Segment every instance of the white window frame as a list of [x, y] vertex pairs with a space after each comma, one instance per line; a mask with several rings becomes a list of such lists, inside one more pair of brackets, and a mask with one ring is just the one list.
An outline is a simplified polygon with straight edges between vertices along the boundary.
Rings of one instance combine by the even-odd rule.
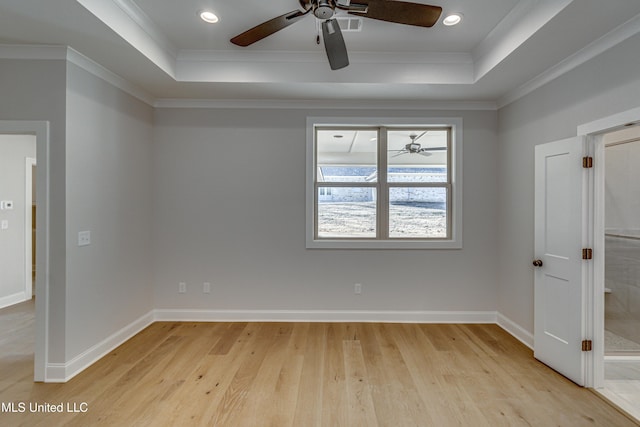
[[[462, 249], [462, 151], [463, 133], [462, 118], [458, 117], [446, 118], [365, 118], [343, 117], [308, 117], [306, 127], [306, 247], [310, 249]], [[410, 239], [405, 240], [395, 239], [329, 239], [325, 238], [319, 239], [315, 237], [315, 175], [316, 159], [315, 138], [316, 128], [333, 126], [380, 127], [451, 127], [450, 165], [451, 181], [451, 193], [449, 197], [451, 214], [449, 235], [448, 239]]]

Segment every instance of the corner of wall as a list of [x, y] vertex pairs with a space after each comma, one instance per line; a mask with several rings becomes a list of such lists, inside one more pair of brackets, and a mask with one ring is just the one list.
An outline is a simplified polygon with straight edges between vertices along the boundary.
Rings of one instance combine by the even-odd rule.
[[497, 324], [503, 329], [511, 335], [517, 339], [529, 348], [533, 350], [534, 346], [534, 338], [533, 334], [528, 331], [502, 314], [497, 312]]
[[155, 322], [153, 310], [146, 314], [82, 353], [66, 363], [48, 363], [46, 368], [45, 381], [49, 383], [62, 383], [66, 382], [83, 371], [113, 350]]

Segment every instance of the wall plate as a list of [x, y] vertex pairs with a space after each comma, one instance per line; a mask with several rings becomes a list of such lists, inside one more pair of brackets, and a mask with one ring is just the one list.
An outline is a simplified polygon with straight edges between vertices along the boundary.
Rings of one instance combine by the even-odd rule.
[[91, 235], [90, 231], [81, 231], [79, 232], [78, 233], [78, 246], [86, 246], [91, 244]]

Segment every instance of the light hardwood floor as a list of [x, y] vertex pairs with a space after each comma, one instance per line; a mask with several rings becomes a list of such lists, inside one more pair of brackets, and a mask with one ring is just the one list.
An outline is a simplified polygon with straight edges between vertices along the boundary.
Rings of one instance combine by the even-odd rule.
[[[394, 426], [631, 426], [636, 424], [588, 390], [580, 388], [533, 359], [531, 351], [496, 325], [447, 325], [331, 323], [155, 323], [65, 384], [31, 383], [33, 357], [28, 345], [10, 342], [11, 333], [0, 333], [0, 402], [26, 403], [26, 413], [0, 413], [0, 426], [250, 426]], [[84, 413], [29, 413], [30, 403], [70, 404], [71, 408], [86, 409]], [[6, 313], [0, 311], [1, 326], [8, 325]]]

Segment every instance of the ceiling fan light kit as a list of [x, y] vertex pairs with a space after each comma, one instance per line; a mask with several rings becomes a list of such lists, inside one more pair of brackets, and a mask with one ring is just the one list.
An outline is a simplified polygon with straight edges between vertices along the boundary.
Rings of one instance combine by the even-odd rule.
[[330, 0], [319, 0], [314, 3], [313, 9], [314, 16], [319, 19], [327, 19], [331, 18], [334, 14], [334, 7], [332, 7]]
[[322, 21], [322, 31], [325, 48], [331, 69], [336, 71], [349, 65], [348, 54], [340, 26], [335, 18], [336, 8], [361, 17], [389, 22], [422, 27], [431, 27], [437, 22], [442, 12], [442, 7], [409, 2], [393, 0], [359, 0], [353, 3], [349, 0], [298, 0], [303, 11], [295, 10], [262, 23], [232, 38], [231, 42], [239, 46], [246, 47], [275, 33], [293, 24], [312, 12], [315, 18]]

